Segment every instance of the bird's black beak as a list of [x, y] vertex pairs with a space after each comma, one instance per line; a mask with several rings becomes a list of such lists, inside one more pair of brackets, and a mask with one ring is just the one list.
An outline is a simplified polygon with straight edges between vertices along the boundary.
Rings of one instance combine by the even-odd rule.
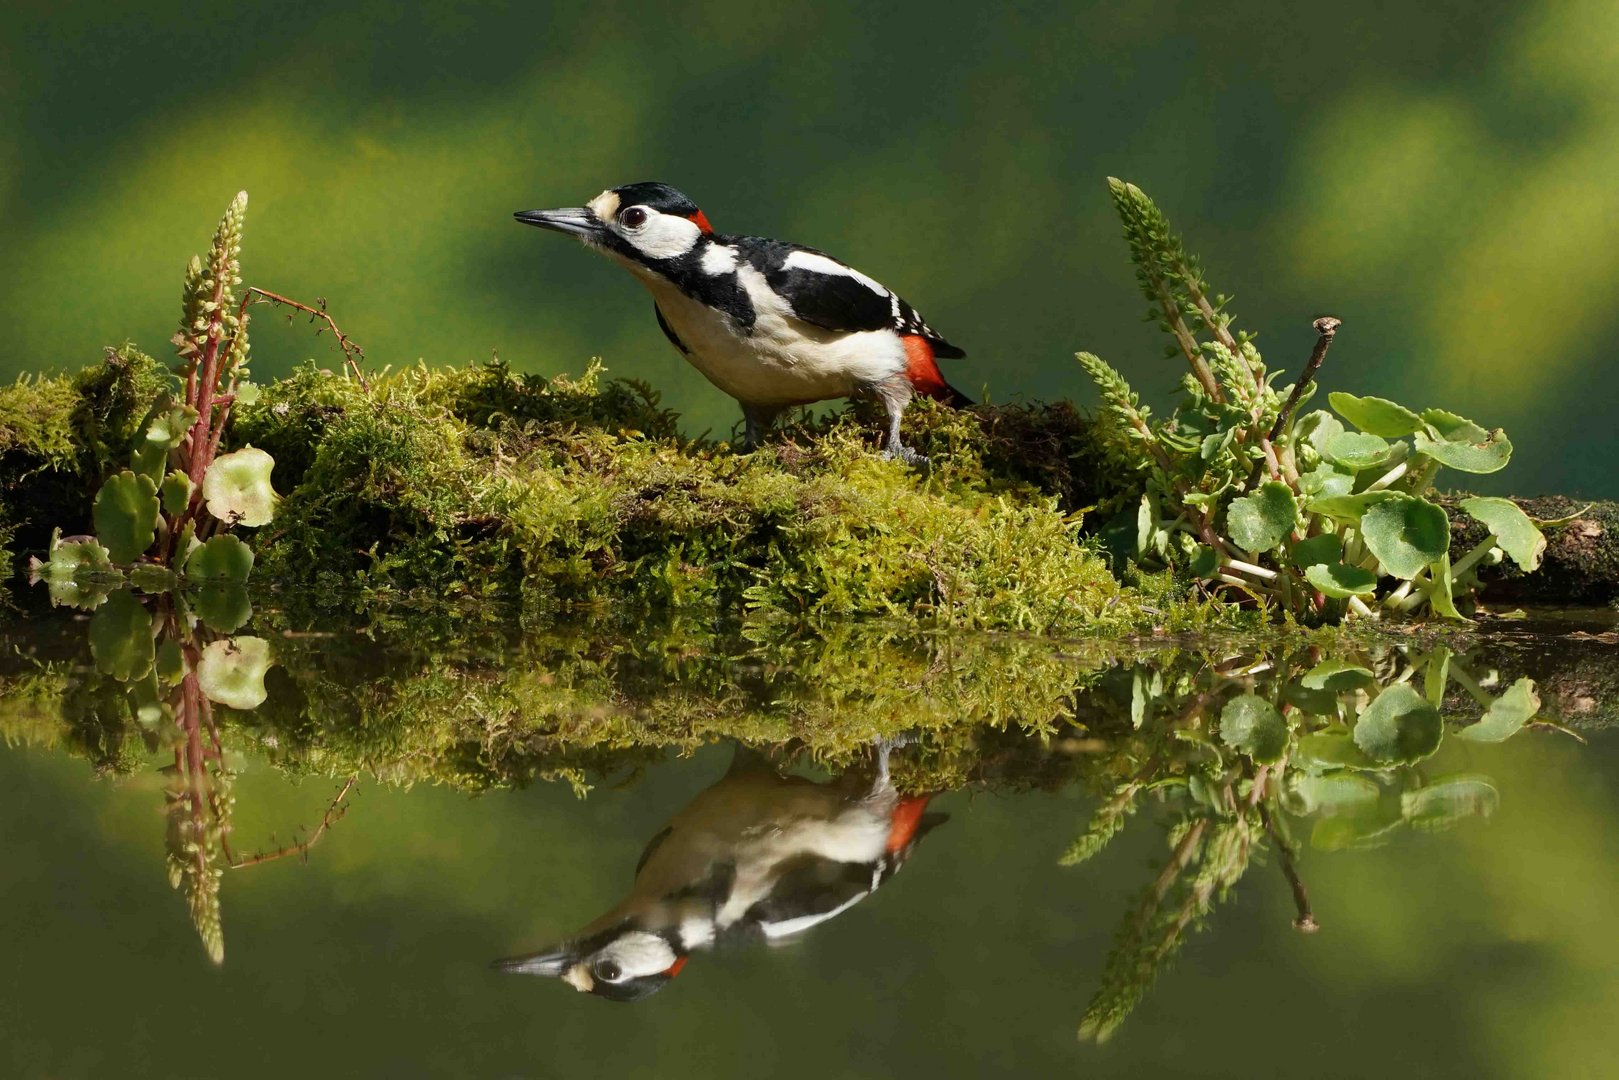
[[591, 209], [580, 207], [516, 212], [514, 216], [517, 221], [547, 229], [586, 238], [600, 236], [606, 231]]
[[536, 975], [548, 977], [561, 978], [576, 959], [572, 951], [564, 948], [559, 948], [536, 953], [497, 960], [491, 964], [491, 968], [511, 973]]

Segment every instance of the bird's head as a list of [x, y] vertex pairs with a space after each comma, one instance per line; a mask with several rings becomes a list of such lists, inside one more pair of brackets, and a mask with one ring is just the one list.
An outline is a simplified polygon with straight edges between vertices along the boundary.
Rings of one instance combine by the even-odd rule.
[[684, 193], [659, 182], [640, 182], [605, 190], [585, 206], [517, 212], [514, 216], [520, 222], [576, 236], [584, 243], [636, 266], [650, 266], [688, 254], [713, 230], [704, 214]]
[[659, 991], [684, 968], [688, 955], [675, 939], [627, 924], [620, 924], [579, 940], [567, 941], [551, 949], [497, 961], [492, 966], [503, 971], [560, 978], [582, 992], [622, 1003], [639, 1000]]

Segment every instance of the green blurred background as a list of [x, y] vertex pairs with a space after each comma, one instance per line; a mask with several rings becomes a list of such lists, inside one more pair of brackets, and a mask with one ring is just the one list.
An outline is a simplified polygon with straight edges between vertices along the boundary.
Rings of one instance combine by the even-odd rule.
[[[1598, 0], [1290, 6], [1272, 2], [1010, 5], [948, 15], [933, 5], [757, 5], [725, 0], [679, 5], [530, 5], [53, 3], [8, 4], [0, 48], [0, 375], [79, 367], [126, 337], [161, 352], [174, 323], [181, 272], [236, 189], [251, 191], [245, 266], [248, 282], [307, 299], [322, 295], [374, 364], [469, 362], [497, 352], [520, 370], [577, 371], [597, 355], [616, 373], [650, 378], [696, 430], [728, 431], [736, 411], [661, 340], [644, 293], [617, 269], [561, 239], [513, 224], [513, 210], [579, 202], [616, 183], [657, 177], [690, 192], [722, 231], [761, 232], [829, 249], [895, 287], [970, 354], [951, 374], [969, 392], [1090, 399], [1071, 352], [1097, 350], [1160, 398], [1177, 374], [1146, 327], [1102, 181], [1109, 173], [1136, 180], [1168, 209], [1275, 364], [1295, 369], [1310, 348], [1310, 318], [1327, 310], [1346, 319], [1325, 382], [1462, 412], [1513, 435], [1519, 460], [1486, 487], [1618, 495], [1611, 350], [1619, 265], [1619, 5]], [[256, 373], [271, 376], [312, 355], [335, 364], [326, 342], [262, 317], [255, 326]]]

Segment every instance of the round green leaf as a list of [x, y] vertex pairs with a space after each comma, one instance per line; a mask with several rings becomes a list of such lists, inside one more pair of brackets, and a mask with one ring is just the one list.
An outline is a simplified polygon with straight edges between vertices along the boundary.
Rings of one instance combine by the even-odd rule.
[[1334, 731], [1309, 734], [1299, 737], [1293, 759], [1302, 765], [1317, 769], [1374, 769], [1378, 765], [1358, 747], [1347, 732]]
[[1321, 514], [1343, 522], [1358, 523], [1369, 508], [1396, 497], [1399, 493], [1387, 490], [1376, 490], [1353, 495], [1328, 496], [1311, 500], [1306, 508], [1309, 512]]
[[1509, 689], [1493, 702], [1478, 722], [1463, 729], [1458, 733], [1461, 738], [1479, 742], [1501, 742], [1515, 734], [1538, 714], [1541, 704], [1535, 681], [1526, 676], [1517, 680]]
[[207, 627], [218, 633], [227, 634], [233, 633], [251, 619], [252, 611], [246, 588], [241, 585], [222, 582], [205, 584], [190, 598], [192, 608]]
[[186, 668], [183, 648], [178, 641], [169, 639], [161, 642], [156, 648], [155, 673], [162, 683], [169, 686], [179, 685], [186, 672]]
[[153, 542], [160, 509], [156, 485], [151, 478], [125, 470], [108, 479], [96, 496], [93, 506], [93, 517], [97, 538], [106, 548], [114, 563], [131, 563], [147, 550]]
[[1481, 439], [1472, 437], [1471, 431], [1466, 438], [1455, 440], [1434, 440], [1424, 432], [1417, 433], [1414, 440], [1417, 452], [1433, 459], [1448, 467], [1474, 474], [1488, 474], [1499, 470], [1509, 464], [1513, 445], [1501, 429], [1494, 429]]
[[160, 495], [164, 511], [172, 518], [177, 517], [184, 512], [191, 498], [194, 486], [188, 475], [181, 470], [173, 470], [167, 474], [160, 488]]
[[1429, 408], [1421, 412], [1421, 418], [1432, 430], [1436, 438], [1448, 441], [1480, 442], [1488, 438], [1490, 432], [1472, 421], [1443, 409]]
[[109, 552], [94, 537], [72, 537], [64, 539], [53, 533], [47, 562], [41, 565], [40, 575], [51, 580], [70, 581], [83, 577], [110, 576], [118, 573], [112, 565]]
[[1404, 818], [1414, 827], [1431, 831], [1447, 829], [1470, 817], [1489, 818], [1499, 806], [1499, 792], [1490, 778], [1482, 775], [1458, 774], [1434, 782], [1420, 789], [1401, 794], [1401, 807]]
[[1341, 559], [1343, 551], [1342, 538], [1335, 533], [1326, 533], [1302, 540], [1292, 545], [1290, 555], [1295, 564], [1301, 566], [1309, 566], [1320, 563], [1335, 563]]
[[151, 618], [145, 607], [126, 589], [111, 594], [91, 618], [89, 629], [90, 645], [97, 669], [121, 683], [143, 678], [153, 669], [156, 649], [151, 630]]
[[229, 535], [217, 535], [194, 549], [185, 565], [185, 577], [192, 582], [212, 580], [245, 583], [250, 575], [254, 560], [253, 552], [239, 538]]
[[1284, 685], [1282, 692], [1282, 701], [1308, 716], [1324, 718], [1335, 717], [1338, 706], [1338, 695], [1322, 690], [1304, 688], [1298, 681], [1290, 681]]
[[1329, 463], [1325, 463], [1299, 477], [1299, 492], [1310, 499], [1348, 495], [1353, 489], [1355, 476], [1353, 472]]
[[1362, 804], [1349, 808], [1344, 812], [1319, 818], [1312, 828], [1310, 840], [1312, 847], [1324, 851], [1334, 851], [1375, 848], [1385, 842], [1403, 823], [1399, 810], [1390, 803], [1375, 802]]
[[1251, 495], [1236, 499], [1231, 503], [1227, 517], [1227, 531], [1232, 540], [1246, 551], [1257, 553], [1274, 550], [1297, 524], [1298, 507], [1292, 492], [1284, 483], [1272, 482], [1263, 485]]
[[268, 641], [251, 635], [212, 641], [202, 652], [197, 669], [198, 685], [206, 697], [213, 702], [240, 710], [250, 710], [263, 703], [267, 696], [263, 678], [273, 664]]
[[1220, 721], [1220, 738], [1229, 746], [1245, 754], [1258, 763], [1270, 763], [1280, 760], [1287, 747], [1289, 731], [1286, 721], [1278, 710], [1269, 702], [1255, 694], [1249, 693], [1230, 699], [1222, 709]]
[[1394, 449], [1387, 441], [1373, 434], [1362, 432], [1342, 432], [1328, 439], [1322, 452], [1328, 460], [1355, 471], [1377, 466], [1389, 460]]
[[179, 446], [198, 418], [197, 409], [181, 404], [172, 404], [158, 411], [146, 430], [146, 440], [166, 452]]
[[1211, 578], [1218, 570], [1220, 563], [1218, 554], [1211, 548], [1206, 545], [1198, 544], [1189, 562], [1189, 568], [1194, 575], [1201, 579]]
[[1523, 569], [1534, 572], [1539, 566], [1547, 545], [1546, 538], [1536, 524], [1516, 503], [1504, 498], [1474, 497], [1462, 501], [1460, 505], [1465, 512], [1486, 526], [1496, 538], [1497, 545]]
[[1301, 684], [1308, 689], [1318, 689], [1341, 693], [1375, 685], [1375, 678], [1369, 669], [1343, 660], [1329, 659], [1319, 663], [1301, 677]]
[[1295, 426], [1294, 438], [1324, 454], [1326, 444], [1334, 437], [1343, 433], [1345, 429], [1340, 421], [1330, 413], [1324, 410], [1315, 410], [1300, 418]]
[[178, 576], [167, 567], [151, 563], [138, 563], [130, 568], [129, 579], [132, 586], [144, 593], [155, 594], [169, 591], [178, 584]]
[[1366, 512], [1361, 520], [1361, 530], [1366, 546], [1388, 573], [1407, 581], [1448, 552], [1450, 539], [1448, 518], [1443, 510], [1425, 500], [1401, 494], [1378, 503]]
[[1361, 713], [1354, 728], [1354, 742], [1369, 756], [1378, 761], [1408, 763], [1427, 757], [1437, 749], [1443, 735], [1443, 723], [1440, 713], [1415, 690], [1405, 684], [1396, 684], [1382, 691]]
[[269, 479], [275, 462], [264, 450], [248, 447], [216, 458], [203, 477], [202, 490], [209, 512], [223, 522], [257, 527], [271, 522], [277, 497]]
[[1303, 803], [1303, 812], [1330, 815], [1378, 802], [1382, 788], [1371, 778], [1348, 772], [1332, 772], [1317, 775], [1306, 773], [1293, 777], [1293, 792]]
[[1305, 570], [1306, 581], [1327, 597], [1338, 599], [1346, 599], [1353, 596], [1371, 596], [1376, 592], [1377, 577], [1373, 572], [1358, 567], [1335, 562], [1308, 565]]
[[1398, 438], [1412, 434], [1422, 429], [1423, 421], [1417, 414], [1391, 401], [1377, 397], [1361, 397], [1341, 392], [1333, 392], [1328, 399], [1331, 407], [1361, 431], [1385, 438]]
[[1463, 621], [1470, 621], [1458, 608], [1455, 602], [1453, 572], [1448, 552], [1434, 563], [1432, 570], [1433, 585], [1428, 594], [1429, 604], [1435, 612], [1443, 617]]

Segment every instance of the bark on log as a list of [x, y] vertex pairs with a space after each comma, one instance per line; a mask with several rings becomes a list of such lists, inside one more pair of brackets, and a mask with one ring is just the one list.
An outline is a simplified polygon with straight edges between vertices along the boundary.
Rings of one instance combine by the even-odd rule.
[[[1518, 601], [1552, 604], [1609, 604], [1619, 597], [1619, 503], [1571, 499], [1564, 495], [1513, 499], [1531, 517], [1539, 521], [1570, 519], [1564, 524], [1546, 528], [1547, 547], [1541, 569], [1530, 575], [1508, 561], [1485, 570], [1480, 576], [1485, 583], [1484, 599], [1491, 602]], [[1451, 495], [1442, 500], [1451, 520], [1453, 558], [1466, 552], [1485, 538], [1485, 529], [1458, 508], [1463, 495]]]

